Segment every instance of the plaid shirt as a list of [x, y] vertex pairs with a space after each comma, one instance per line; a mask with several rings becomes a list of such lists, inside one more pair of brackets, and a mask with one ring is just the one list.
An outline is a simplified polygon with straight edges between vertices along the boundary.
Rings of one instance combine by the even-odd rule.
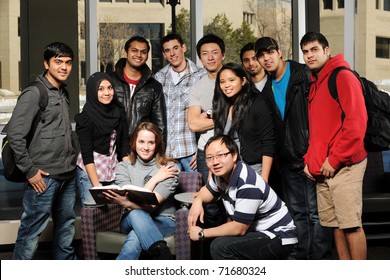
[[203, 68], [199, 68], [191, 61], [187, 59], [188, 65], [186, 74], [181, 78], [177, 84], [175, 85], [170, 72], [171, 65], [169, 64], [160, 70], [155, 74], [155, 78], [162, 84], [166, 104], [167, 120], [167, 141], [166, 154], [171, 157], [177, 159], [190, 156], [196, 152], [197, 146], [195, 133], [191, 132], [188, 125], [187, 114], [189, 99], [189, 89], [202, 77], [207, 73]]
[[[95, 166], [98, 177], [100, 182], [111, 182], [115, 180], [115, 169], [118, 163], [117, 155], [116, 150], [116, 145], [115, 145], [117, 134], [115, 130], [111, 134], [110, 142], [109, 155], [104, 155], [93, 151], [94, 161]], [[81, 154], [80, 152], [77, 159], [77, 165], [86, 172], [86, 171]]]

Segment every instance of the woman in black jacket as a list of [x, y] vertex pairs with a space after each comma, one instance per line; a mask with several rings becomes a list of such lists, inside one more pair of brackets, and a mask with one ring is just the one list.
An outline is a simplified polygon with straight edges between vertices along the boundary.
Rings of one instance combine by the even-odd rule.
[[275, 140], [274, 125], [271, 111], [264, 97], [256, 88], [251, 79], [246, 72], [240, 65], [233, 63], [228, 63], [221, 68], [217, 75], [213, 103], [213, 116], [215, 127], [215, 133], [228, 135], [234, 139], [238, 145], [242, 159], [253, 168], [262, 176], [264, 180], [268, 181], [275, 150]]
[[80, 153], [77, 159], [77, 184], [79, 188], [83, 206], [96, 204], [88, 190], [93, 186], [110, 184], [115, 181], [115, 169], [118, 162], [127, 158], [130, 148], [129, 144], [128, 127], [125, 112], [123, 106], [118, 100], [114, 92], [112, 80], [108, 74], [101, 72], [96, 72], [88, 79], [86, 87], [86, 102], [83, 108], [83, 111], [75, 116], [76, 126], [76, 131], [79, 139], [80, 147]]

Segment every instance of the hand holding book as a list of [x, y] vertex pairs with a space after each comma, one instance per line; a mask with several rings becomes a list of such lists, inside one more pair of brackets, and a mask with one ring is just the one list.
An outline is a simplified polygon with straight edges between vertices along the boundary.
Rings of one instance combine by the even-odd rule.
[[133, 202], [141, 204], [147, 204], [156, 205], [158, 204], [158, 200], [155, 193], [145, 188], [140, 187], [132, 185], [126, 185], [121, 187], [116, 185], [110, 185], [106, 186], [95, 186], [89, 190], [94, 199], [97, 204], [109, 204], [115, 202], [103, 193], [108, 193], [109, 190], [123, 196], [126, 194], [128, 199]]

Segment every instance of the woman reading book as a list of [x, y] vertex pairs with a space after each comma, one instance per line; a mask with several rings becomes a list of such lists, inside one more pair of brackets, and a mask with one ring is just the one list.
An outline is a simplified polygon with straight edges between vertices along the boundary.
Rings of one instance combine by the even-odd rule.
[[127, 234], [123, 247], [117, 259], [138, 259], [142, 251], [145, 252], [148, 258], [153, 259], [172, 259], [173, 257], [164, 239], [164, 236], [172, 235], [175, 231], [175, 225], [174, 216], [175, 206], [173, 196], [176, 190], [178, 183], [178, 168], [173, 159], [169, 158], [165, 155], [165, 149], [162, 137], [158, 128], [153, 123], [147, 122], [142, 122], [136, 128], [131, 138], [130, 147], [129, 161], [123, 161], [119, 163], [116, 169], [116, 184], [121, 186], [130, 184], [143, 187], [155, 193], [158, 200], [158, 205], [143, 204], [139, 204], [129, 200], [128, 196], [122, 196], [113, 191], [104, 192], [107, 198], [122, 206], [125, 210], [121, 218], [120, 227], [121, 232]]
[[83, 108], [83, 111], [75, 116], [76, 126], [76, 132], [78, 136], [80, 145], [80, 153], [77, 159], [77, 181], [83, 206], [94, 205], [95, 203], [89, 191], [92, 186], [107, 185], [114, 183], [115, 179], [115, 169], [118, 162], [124, 159], [128, 159], [129, 147], [128, 124], [127, 126], [126, 115], [123, 106], [118, 100], [114, 92], [112, 80], [108, 74], [101, 72], [97, 72], [90, 76], [87, 82], [86, 89], [86, 102]]

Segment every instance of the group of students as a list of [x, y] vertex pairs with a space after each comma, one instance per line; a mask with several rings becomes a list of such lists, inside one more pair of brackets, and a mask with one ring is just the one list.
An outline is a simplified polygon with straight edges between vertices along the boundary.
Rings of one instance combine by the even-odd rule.
[[[124, 208], [119, 230], [128, 235], [117, 259], [137, 259], [143, 254], [152, 259], [173, 259], [163, 237], [175, 232], [173, 195], [176, 189], [179, 171], [200, 171], [204, 186], [195, 196], [188, 218], [188, 234], [192, 241], [210, 240], [210, 255], [214, 259], [332, 259], [332, 228], [338, 256], [343, 259], [365, 259], [365, 238], [361, 222], [361, 190], [366, 161], [363, 140], [367, 118], [363, 99], [354, 92], [360, 90], [358, 82], [345, 70], [337, 79], [341, 105], [333, 102], [327, 88], [327, 80], [331, 70], [340, 65], [347, 65], [342, 56], [331, 57], [329, 45], [325, 37], [318, 32], [309, 32], [301, 39], [301, 47], [306, 64], [283, 60], [278, 44], [273, 38], [263, 37], [243, 47], [239, 55], [243, 65], [232, 63], [223, 64], [225, 49], [224, 40], [213, 34], [204, 35], [197, 44], [197, 53], [204, 67], [200, 68], [184, 57], [186, 46], [179, 35], [169, 34], [162, 39], [163, 54], [169, 63], [154, 75], [146, 65], [150, 45], [142, 36], [131, 37], [125, 44], [126, 58], [119, 59], [112, 74], [98, 72], [89, 77], [86, 87], [86, 102], [81, 113], [75, 115], [76, 127], [81, 153], [76, 157], [70, 141], [71, 128], [67, 108], [68, 104], [64, 83], [72, 69], [73, 51], [63, 43], [52, 43], [44, 51], [45, 72], [37, 77], [49, 90], [49, 105], [30, 145], [26, 148], [26, 140], [34, 115], [39, 110], [38, 91], [31, 86], [20, 97], [10, 121], [9, 136], [18, 166], [26, 173], [28, 184], [23, 203], [24, 210], [14, 252], [14, 259], [32, 259], [40, 236], [51, 215], [54, 223], [53, 259], [76, 259], [72, 245], [75, 216], [73, 209], [78, 186], [83, 206], [95, 203], [88, 192], [92, 186], [116, 183], [120, 185], [131, 184], [144, 187], [156, 193], [159, 205], [141, 205], [111, 191], [105, 193], [106, 197]], [[281, 178], [281, 192], [275, 191], [278, 183]], [[342, 111], [346, 116], [341, 120]]]

